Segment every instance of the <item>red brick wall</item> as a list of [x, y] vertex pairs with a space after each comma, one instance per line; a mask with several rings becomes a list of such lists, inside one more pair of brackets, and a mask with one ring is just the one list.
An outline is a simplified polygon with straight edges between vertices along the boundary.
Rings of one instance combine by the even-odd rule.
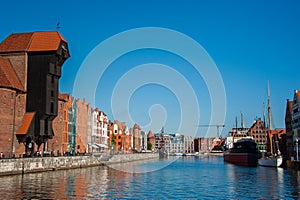
[[63, 124], [64, 106], [65, 102], [63, 100], [59, 100], [58, 103], [58, 113], [57, 117], [53, 120], [53, 125], [54, 135], [53, 139], [48, 140], [48, 151], [53, 151], [55, 154], [56, 155], [59, 150], [60, 153], [63, 152], [62, 145], [63, 130], [64, 122]]
[[77, 117], [76, 137], [76, 144], [79, 145], [80, 145], [80, 149], [77, 149], [76, 147], [76, 151], [78, 151], [81, 153], [85, 153], [87, 149], [87, 109], [88, 107], [85, 101], [86, 100], [82, 101], [79, 98], [76, 102], [77, 108], [78, 108]]
[[2, 88], [0, 88], [0, 151], [4, 153], [5, 157], [11, 157], [14, 153], [17, 158], [20, 154], [24, 153], [25, 149], [23, 144], [18, 144], [15, 134], [21, 124], [25, 110], [25, 94], [18, 94], [16, 97], [16, 92], [13, 90]]
[[68, 151], [68, 120], [69, 116], [68, 115], [68, 111], [72, 106], [72, 98], [70, 95], [64, 94], [60, 97], [58, 104], [58, 116], [54, 119], [53, 123], [54, 135], [53, 139], [49, 140], [48, 143], [48, 150], [52, 150], [54, 151], [56, 156], [58, 149], [61, 154]]
[[141, 130], [139, 128], [135, 128], [134, 126], [133, 131], [133, 141], [134, 139], [133, 149], [139, 152], [141, 151], [141, 138], [140, 140], [141, 134]]
[[68, 150], [68, 122], [69, 118], [68, 113], [69, 110], [72, 106], [72, 97], [69, 95], [68, 94], [65, 98], [66, 101], [64, 105], [64, 110], [63, 123], [63, 127], [62, 144], [62, 152], [67, 152]]
[[132, 136], [130, 135], [126, 135], [124, 134], [125, 139], [123, 140], [125, 141], [124, 148], [124, 152], [129, 153], [133, 152], [132, 151], [131, 146], [132, 146], [131, 142], [132, 144], [131, 140], [132, 142]]

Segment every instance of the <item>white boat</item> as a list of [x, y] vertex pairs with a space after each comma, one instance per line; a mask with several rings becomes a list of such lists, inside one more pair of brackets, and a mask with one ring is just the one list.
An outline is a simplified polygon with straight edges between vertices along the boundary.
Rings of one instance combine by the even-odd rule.
[[272, 167], [277, 167], [281, 166], [281, 165], [283, 161], [282, 156], [277, 156], [275, 157], [264, 157], [258, 160], [258, 164], [261, 166]]
[[173, 155], [178, 156], [183, 156], [183, 153], [176, 153]]
[[275, 142], [275, 146], [273, 146], [273, 141], [272, 130], [271, 115], [270, 96], [270, 87], [268, 82], [268, 116], [269, 128], [268, 135], [270, 143], [270, 147], [271, 153], [270, 151], [270, 156], [264, 156], [258, 160], [258, 164], [261, 166], [270, 167], [278, 167], [282, 165], [283, 159], [280, 152], [278, 142], [278, 140], [276, 136], [274, 142]]

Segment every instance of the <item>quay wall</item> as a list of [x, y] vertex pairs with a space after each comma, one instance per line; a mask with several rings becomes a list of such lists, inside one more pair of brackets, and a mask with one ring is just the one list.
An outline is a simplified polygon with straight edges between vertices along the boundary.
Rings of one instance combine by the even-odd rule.
[[75, 156], [53, 157], [45, 157], [29, 158], [7, 159], [0, 159], [0, 175], [8, 175], [29, 173], [36, 172], [49, 171], [67, 169], [87, 167], [119, 163], [129, 162], [143, 160], [154, 159], [159, 157], [158, 154], [121, 154], [117, 155], [109, 156], [104, 156], [100, 155], [96, 156], [91, 155], [87, 156]]
[[138, 161], [144, 160], [157, 159], [159, 158], [159, 154], [157, 153], [140, 153], [138, 154], [119, 154], [115, 155], [112, 157], [106, 162], [104, 163], [109, 164], [123, 163], [127, 162]]

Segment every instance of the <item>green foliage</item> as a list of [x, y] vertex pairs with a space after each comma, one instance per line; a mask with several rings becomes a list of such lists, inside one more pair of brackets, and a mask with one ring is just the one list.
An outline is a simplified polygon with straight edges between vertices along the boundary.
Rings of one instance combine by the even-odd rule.
[[147, 145], [147, 150], [152, 150], [152, 145], [148, 140]]
[[112, 137], [112, 139], [111, 144], [115, 146], [116, 144], [116, 137], [113, 132]]

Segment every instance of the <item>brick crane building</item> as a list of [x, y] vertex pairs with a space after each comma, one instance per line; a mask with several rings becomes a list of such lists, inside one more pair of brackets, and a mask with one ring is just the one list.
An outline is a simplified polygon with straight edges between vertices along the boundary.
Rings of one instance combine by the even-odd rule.
[[[0, 64], [1, 71], [0, 92], [3, 102], [1, 106], [1, 114], [0, 139], [1, 147], [0, 151], [4, 151], [9, 156], [19, 153], [18, 146], [14, 141], [25, 144], [25, 152], [33, 152], [35, 144], [39, 147], [49, 139], [53, 138], [54, 133], [52, 126], [52, 122], [58, 113], [58, 81], [61, 75], [61, 68], [63, 64], [70, 55], [67, 42], [57, 31], [51, 31], [49, 32], [36, 32], [12, 34], [0, 43]], [[6, 144], [8, 140], [10, 143]]]

